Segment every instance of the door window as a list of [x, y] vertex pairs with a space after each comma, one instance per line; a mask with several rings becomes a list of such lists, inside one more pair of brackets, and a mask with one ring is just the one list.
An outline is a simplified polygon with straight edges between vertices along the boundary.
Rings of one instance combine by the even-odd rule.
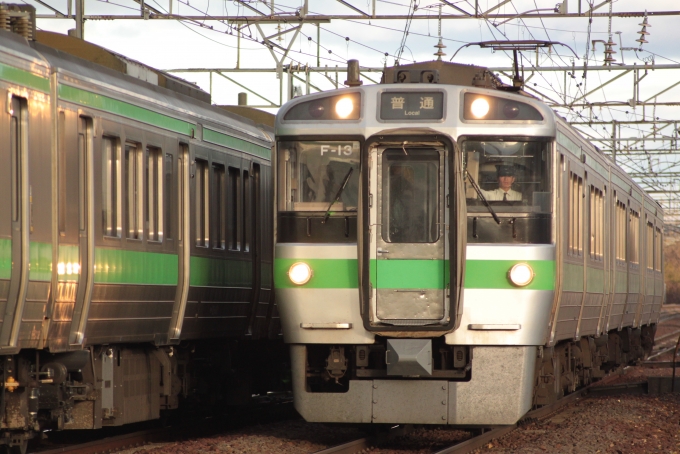
[[409, 149], [407, 153], [401, 149], [388, 149], [383, 152], [382, 205], [382, 217], [383, 221], [382, 236], [386, 243], [433, 243], [439, 240], [439, 211], [438, 207], [439, 191], [439, 152], [432, 149]]

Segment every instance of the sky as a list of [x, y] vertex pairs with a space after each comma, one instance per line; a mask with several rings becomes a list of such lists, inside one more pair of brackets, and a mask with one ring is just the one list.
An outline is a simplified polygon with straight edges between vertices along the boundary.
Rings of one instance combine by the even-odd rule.
[[[644, 3], [637, 0], [617, 0], [604, 4], [595, 11], [605, 17], [556, 18], [446, 19], [452, 15], [461, 15], [459, 10], [438, 0], [345, 0], [352, 6], [370, 14], [374, 4], [377, 15], [428, 16], [428, 19], [398, 20], [335, 20], [320, 25], [320, 30], [313, 24], [304, 24], [294, 42], [290, 43], [293, 33], [284, 34], [278, 44], [292, 49], [284, 63], [317, 66], [317, 48], [321, 66], [344, 67], [348, 59], [358, 59], [362, 67], [380, 68], [398, 61], [402, 64], [435, 59], [436, 44], [441, 36], [447, 61], [465, 44], [493, 40], [542, 40], [563, 43], [546, 50], [521, 52], [524, 67], [575, 66], [572, 76], [564, 79], [562, 73], [541, 73], [528, 80], [528, 87], [554, 99], [565, 96], [568, 101], [586, 95], [585, 102], [627, 101], [633, 97], [633, 72], [628, 74], [598, 90], [593, 90], [617, 75], [607, 71], [584, 71], [584, 64], [589, 68], [603, 67], [604, 45], [611, 35], [615, 44], [615, 64], [680, 64], [679, 30], [680, 16], [654, 16], [654, 12], [680, 10], [678, 0], [656, 0]], [[276, 63], [255, 25], [244, 26], [241, 31], [240, 52], [237, 52], [237, 31], [234, 24], [215, 21], [132, 20], [88, 20], [85, 25], [84, 39], [159, 69], [235, 68], [238, 62], [242, 69], [274, 69]], [[243, 2], [263, 12], [290, 16], [294, 22], [304, 4], [303, 0], [246, 1], [218, 0], [144, 0], [153, 9], [185, 16], [255, 15]], [[589, 109], [580, 107], [559, 112], [570, 121], [588, 119], [630, 121], [643, 119], [680, 120], [680, 107], [643, 108], [631, 105]], [[550, 17], [558, 0], [447, 0], [458, 8], [473, 13], [476, 3], [482, 13], [500, 4], [492, 13], [513, 15], [538, 10]], [[650, 184], [680, 190], [680, 177], [654, 179], [653, 172], [660, 169], [680, 172], [680, 162], [672, 155], [644, 155], [633, 158], [621, 158], [620, 163], [628, 170], [653, 175], [646, 179]], [[262, 96], [248, 95], [249, 105], [262, 105], [280, 101], [279, 82], [274, 73], [242, 73], [227, 76]], [[213, 76], [212, 85], [208, 73], [176, 73], [212, 93], [215, 104], [236, 104], [241, 87], [225, 78]], [[510, 67], [513, 54], [470, 46], [459, 50], [453, 62], [491, 67]], [[640, 72], [639, 99], [645, 100], [680, 80], [680, 69]], [[140, 5], [133, 0], [85, 0], [85, 14], [141, 16]], [[308, 14], [359, 15], [353, 9], [333, 0], [308, 0]], [[648, 148], [674, 149], [679, 133], [674, 125], [658, 132], [659, 142], [647, 143]], [[650, 7], [645, 45], [637, 42], [643, 17], [607, 17], [607, 12], [645, 12], [644, 6]], [[65, 33], [76, 25], [72, 19], [38, 19], [38, 29]], [[602, 0], [566, 0], [568, 13], [586, 12], [591, 4], [600, 5]], [[637, 138], [654, 133], [654, 125], [624, 126], [623, 135]], [[312, 74], [311, 84], [323, 90], [334, 88], [334, 75]], [[606, 139], [612, 134], [604, 125], [582, 126], [583, 131], [597, 138]], [[266, 36], [294, 27], [289, 22], [261, 26]], [[659, 99], [680, 102], [679, 84], [666, 92]], [[43, 0], [52, 7], [66, 13], [68, 0]], [[36, 7], [38, 14], [51, 14], [50, 10], [32, 0], [24, 0]], [[304, 94], [305, 83], [295, 82]], [[346, 79], [342, 72], [338, 77], [341, 83]], [[379, 72], [369, 77], [379, 80]], [[674, 202], [680, 210], [680, 198]]]

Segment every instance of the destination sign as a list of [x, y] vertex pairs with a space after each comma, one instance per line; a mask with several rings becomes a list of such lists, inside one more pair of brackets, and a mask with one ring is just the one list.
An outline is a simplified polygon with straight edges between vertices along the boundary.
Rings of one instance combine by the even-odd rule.
[[390, 92], [381, 93], [381, 98], [380, 119], [385, 120], [439, 120], [443, 119], [443, 110], [444, 96], [443, 92], [438, 91], [428, 92]]

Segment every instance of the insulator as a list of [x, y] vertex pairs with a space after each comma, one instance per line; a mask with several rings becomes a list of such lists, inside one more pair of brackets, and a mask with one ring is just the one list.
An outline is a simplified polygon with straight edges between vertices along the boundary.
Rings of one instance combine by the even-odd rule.
[[442, 43], [442, 39], [440, 37], [438, 44], [432, 47], [438, 48], [437, 52], [432, 55], [434, 55], [438, 57], [437, 61], [441, 61], [443, 56], [448, 55], [442, 51], [442, 49], [447, 47]]
[[646, 27], [651, 27], [651, 26], [648, 22], [648, 18], [646, 17], [644, 17], [643, 22], [643, 23], [637, 25], [641, 26]]
[[32, 38], [31, 28], [29, 19], [25, 16], [21, 16], [16, 18], [14, 22], [13, 27], [14, 32], [28, 39]]
[[644, 44], [648, 43], [647, 39], [646, 41], [642, 36], [638, 39], [634, 41], [641, 43], [639, 44]]
[[645, 35], [649, 35], [650, 33], [644, 30], [644, 29], [640, 31], [639, 30], [638, 34]]
[[616, 54], [617, 52], [613, 50], [613, 46], [617, 45], [613, 42], [611, 36], [608, 41], [605, 45], [605, 52], [604, 50], [605, 56], [605, 65], [610, 64], [616, 60], [617, 59], [613, 58], [612, 54]]
[[10, 18], [8, 9], [6, 4], [2, 3], [1, 5], [0, 3], [0, 29], [6, 30], [9, 31], [10, 29]]

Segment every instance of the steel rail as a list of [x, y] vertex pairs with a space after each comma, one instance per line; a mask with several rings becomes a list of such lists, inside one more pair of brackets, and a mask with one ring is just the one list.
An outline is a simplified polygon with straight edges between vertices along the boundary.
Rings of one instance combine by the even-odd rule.
[[403, 435], [411, 431], [412, 426], [408, 425], [396, 425], [389, 430], [388, 432], [355, 440], [318, 451], [313, 454], [352, 454], [364, 452], [392, 438]]
[[98, 440], [73, 446], [68, 446], [38, 452], [41, 454], [61, 454], [65, 453], [74, 454], [93, 454], [117, 451], [136, 447], [165, 439], [171, 434], [176, 431], [176, 428], [162, 428], [164, 429], [149, 430], [111, 437]]

